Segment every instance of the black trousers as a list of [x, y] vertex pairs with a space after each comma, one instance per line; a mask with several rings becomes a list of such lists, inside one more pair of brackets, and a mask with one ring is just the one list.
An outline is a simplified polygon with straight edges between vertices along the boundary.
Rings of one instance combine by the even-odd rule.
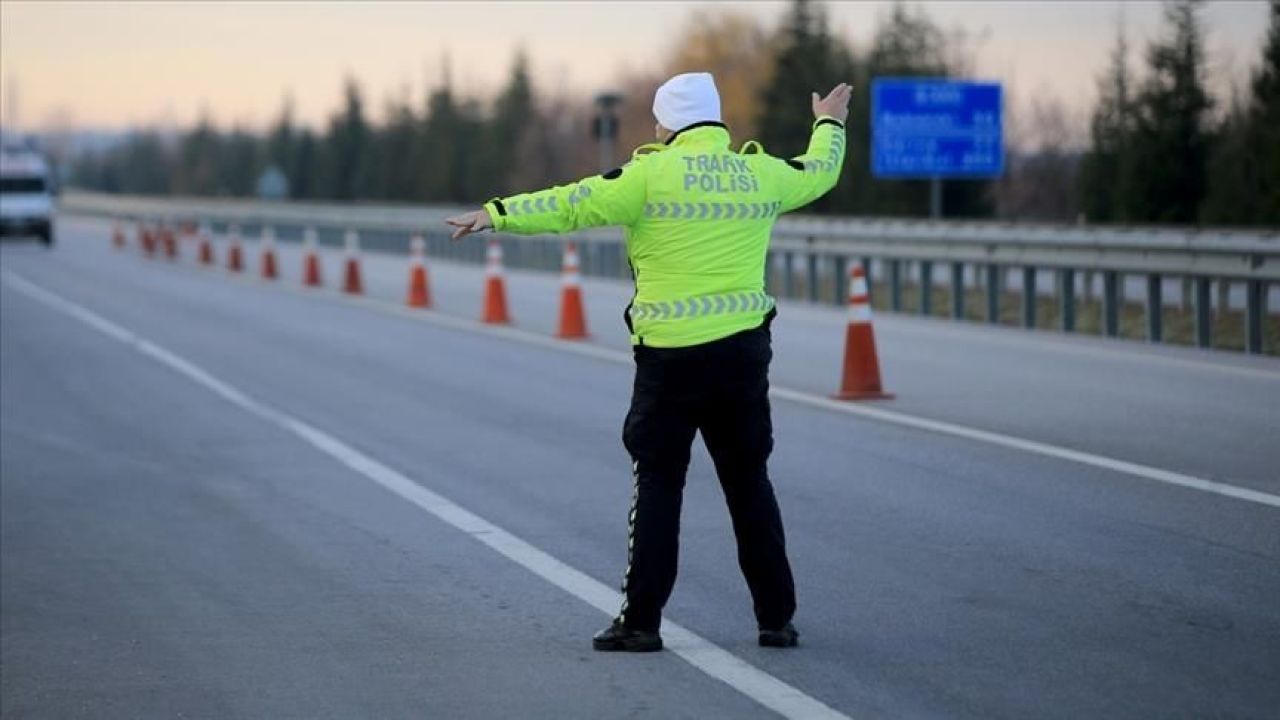
[[794, 582], [786, 555], [783, 525], [766, 466], [773, 445], [767, 376], [771, 355], [769, 326], [772, 313], [763, 326], [703, 345], [665, 350], [638, 345], [634, 350], [636, 367], [633, 395], [623, 432], [624, 443], [633, 460], [634, 492], [629, 521], [628, 565], [623, 582], [625, 600], [619, 618], [628, 629], [657, 630], [677, 573], [679, 523], [685, 477], [695, 432], [700, 431], [714, 463], [729, 510], [737, 542], [739, 564], [751, 593], [759, 629], [778, 629], [791, 620], [795, 609]]

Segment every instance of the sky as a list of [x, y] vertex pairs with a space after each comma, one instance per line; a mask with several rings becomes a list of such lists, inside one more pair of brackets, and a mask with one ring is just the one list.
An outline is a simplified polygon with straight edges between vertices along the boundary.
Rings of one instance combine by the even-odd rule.
[[[502, 83], [518, 48], [527, 50], [538, 91], [588, 94], [609, 86], [621, 73], [655, 67], [692, 12], [730, 9], [754, 16], [767, 28], [774, 28], [786, 11], [787, 2], [611, 2], [595, 1], [419, 2], [195, 1], [93, 2], [2, 0], [0, 16], [0, 122], [25, 130], [82, 128], [113, 129], [142, 125], [165, 127], [187, 126], [205, 112], [218, 124], [264, 128], [278, 115], [285, 95], [292, 96], [299, 121], [318, 127], [339, 104], [343, 77], [359, 80], [375, 113], [388, 98], [406, 94], [416, 102], [441, 75], [444, 57], [449, 56], [455, 83], [477, 96], [491, 96]], [[1038, 97], [1060, 100], [1078, 120], [1096, 98], [1095, 78], [1105, 66], [1122, 15], [1134, 49], [1160, 33], [1160, 3], [1141, 0], [914, 2], [944, 29], [962, 29], [977, 39], [975, 77], [1003, 82], [1014, 107]], [[1211, 81], [1220, 92], [1245, 75], [1259, 53], [1269, 19], [1266, 0], [1218, 0], [1205, 7]], [[833, 29], [856, 46], [865, 47], [889, 2], [827, 2]]]

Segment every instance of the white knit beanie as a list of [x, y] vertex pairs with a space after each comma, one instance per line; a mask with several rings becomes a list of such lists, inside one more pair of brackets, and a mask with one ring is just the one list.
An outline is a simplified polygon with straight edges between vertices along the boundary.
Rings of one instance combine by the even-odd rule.
[[677, 131], [695, 123], [709, 121], [719, 122], [721, 118], [720, 98], [711, 73], [686, 73], [674, 76], [658, 88], [654, 98], [653, 113], [659, 124], [668, 130]]

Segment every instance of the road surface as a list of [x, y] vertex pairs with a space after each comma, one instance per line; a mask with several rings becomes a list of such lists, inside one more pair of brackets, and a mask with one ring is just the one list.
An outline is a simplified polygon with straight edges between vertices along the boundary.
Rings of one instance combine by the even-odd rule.
[[432, 263], [436, 312], [402, 311], [404, 258], [366, 257], [367, 300], [299, 289], [297, 249], [283, 248], [284, 278], [273, 284], [194, 267], [192, 247], [176, 265], [110, 249], [104, 223], [63, 218], [55, 251], [6, 243], [0, 253], [0, 712], [7, 717], [451, 717], [1274, 718], [1280, 699], [1280, 365], [1272, 360], [878, 315], [876, 328], [887, 385], [899, 398], [852, 414], [822, 400], [837, 384], [843, 312], [784, 303], [776, 327], [774, 475], [797, 577], [802, 648], [775, 652], [756, 647], [748, 595], [735, 565], [730, 527], [705, 451], [696, 450], [686, 493], [680, 578], [667, 612], [669, 651], [647, 657], [594, 654], [588, 637], [606, 623], [624, 560], [631, 478], [619, 437], [631, 380], [619, 315], [628, 288], [605, 280], [586, 283], [594, 342], [568, 345], [545, 339], [554, 325], [557, 278], [513, 273], [510, 291], [519, 331], [479, 328], [479, 268]]

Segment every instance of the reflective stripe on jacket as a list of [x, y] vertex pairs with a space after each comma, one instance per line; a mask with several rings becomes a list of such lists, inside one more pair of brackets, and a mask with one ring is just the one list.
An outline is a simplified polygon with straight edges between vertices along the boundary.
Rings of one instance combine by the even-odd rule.
[[664, 145], [643, 145], [630, 162], [616, 170], [562, 186], [491, 201], [485, 205], [497, 231], [524, 234], [557, 233], [598, 226], [623, 226], [628, 257], [635, 276], [636, 292], [628, 313], [633, 343], [661, 347], [681, 347], [709, 342], [760, 325], [775, 303], [764, 291], [765, 262], [772, 226], [780, 214], [804, 206], [829, 191], [838, 180], [845, 150], [844, 125], [825, 116], [815, 122], [806, 154], [788, 160], [730, 150], [730, 135], [721, 123], [697, 123], [678, 132]]

